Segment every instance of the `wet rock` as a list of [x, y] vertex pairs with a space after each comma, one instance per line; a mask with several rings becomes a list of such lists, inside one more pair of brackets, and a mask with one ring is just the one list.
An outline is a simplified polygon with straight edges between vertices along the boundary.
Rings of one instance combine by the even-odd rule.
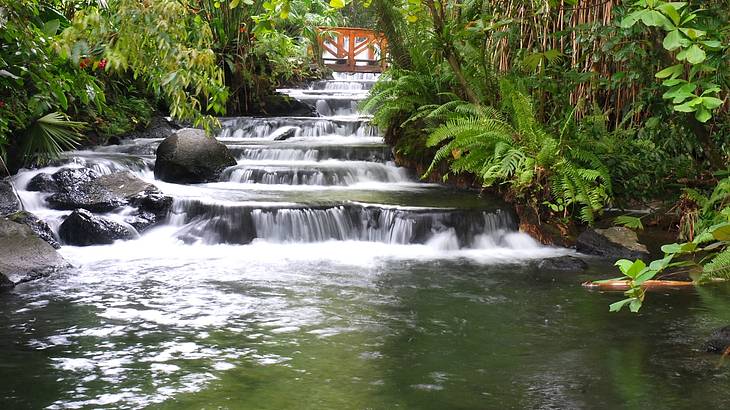
[[15, 283], [8, 278], [4, 274], [0, 273], [0, 293], [7, 290], [12, 289], [15, 285]]
[[225, 145], [211, 137], [207, 137], [202, 130], [186, 128], [167, 138], [161, 143], [157, 150], [154, 172], [156, 178], [164, 181], [178, 183], [199, 183], [217, 180], [220, 173], [225, 168], [236, 164], [236, 160]]
[[273, 139], [276, 141], [283, 141], [292, 138], [296, 136], [296, 133], [299, 128], [297, 127], [291, 126], [293, 127], [284, 127], [277, 132], [276, 135], [273, 135]]
[[7, 218], [17, 223], [24, 224], [31, 228], [32, 231], [42, 239], [48, 243], [55, 249], [59, 249], [60, 245], [57, 240], [52, 230], [48, 224], [33, 214], [25, 211], [18, 211], [18, 212], [8, 215]]
[[629, 229], [624, 227], [612, 227], [607, 229], [589, 229], [579, 235], [576, 244], [576, 248], [580, 253], [591, 254], [613, 259], [628, 259], [632, 260], [636, 259], [649, 260], [649, 253], [647, 249], [643, 244], [639, 243], [636, 233]]
[[568, 255], [564, 256], [542, 259], [537, 265], [538, 270], [544, 271], [561, 272], [570, 272], [581, 273], [588, 268], [588, 264], [583, 259]]
[[100, 174], [94, 170], [89, 168], [65, 168], [54, 173], [52, 177], [57, 183], [59, 192], [68, 192], [77, 189], [82, 184], [98, 178]]
[[130, 198], [147, 193], [158, 193], [159, 191], [155, 186], [140, 179], [130, 172], [123, 171], [97, 177], [91, 180], [77, 184], [71, 189], [53, 195], [46, 200], [52, 208], [64, 210], [71, 210], [79, 208], [88, 210], [92, 212], [107, 212], [127, 204]]
[[725, 326], [725, 327], [715, 330], [708, 340], [705, 343], [704, 347], [706, 352], [718, 353], [723, 354], [730, 346], [730, 326]]
[[274, 94], [263, 98], [259, 106], [250, 114], [264, 116], [282, 116], [305, 117], [316, 117], [317, 113], [315, 108], [309, 105], [289, 96], [281, 94]]
[[134, 229], [116, 222], [104, 217], [96, 216], [84, 209], [77, 209], [63, 221], [59, 229], [59, 235], [62, 241], [67, 244], [77, 246], [86, 246], [104, 244], [110, 244], [117, 240], [124, 240], [135, 239], [138, 235]]
[[150, 213], [154, 215], [159, 219], [166, 217], [173, 203], [173, 198], [158, 192], [146, 192], [130, 198], [130, 203], [138, 207], [140, 212]]
[[51, 175], [47, 173], [39, 173], [31, 179], [26, 187], [27, 191], [41, 192], [54, 193], [59, 191], [59, 187], [58, 183], [55, 178]]
[[99, 184], [91, 183], [87, 183], [74, 190], [53, 194], [47, 200], [50, 207], [54, 209], [65, 210], [72, 210], [80, 208], [93, 212], [108, 212], [126, 204], [127, 201], [111, 192]]
[[156, 116], [151, 119], [149, 124], [144, 129], [137, 131], [133, 131], [120, 137], [119, 139], [163, 139], [173, 135], [174, 133], [179, 127], [169, 121], [164, 117]]
[[124, 221], [136, 229], [140, 234], [160, 221], [154, 213], [139, 211], [136, 214], [126, 217]]
[[7, 218], [0, 218], [0, 272], [9, 278], [22, 282], [46, 276], [60, 269], [67, 268], [68, 264], [49, 243], [40, 238], [29, 226], [15, 222]]
[[128, 200], [139, 195], [146, 193], [159, 193], [157, 187], [140, 179], [131, 172], [126, 171], [124, 172], [117, 172], [100, 177], [89, 183], [98, 185], [113, 194], [121, 198]]
[[0, 180], [0, 215], [4, 215], [15, 212], [20, 210], [20, 204], [11, 184], [8, 179]]

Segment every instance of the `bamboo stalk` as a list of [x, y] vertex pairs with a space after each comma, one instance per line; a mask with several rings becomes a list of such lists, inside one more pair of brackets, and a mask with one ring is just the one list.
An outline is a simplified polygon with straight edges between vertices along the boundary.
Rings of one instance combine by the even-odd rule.
[[[643, 283], [641, 287], [647, 290], [680, 290], [692, 288], [696, 285], [692, 282], [684, 281], [660, 280], [648, 280]], [[593, 281], [585, 282], [581, 285], [589, 290], [610, 291], [625, 291], [630, 288], [628, 280], [610, 280], [608, 281]]]

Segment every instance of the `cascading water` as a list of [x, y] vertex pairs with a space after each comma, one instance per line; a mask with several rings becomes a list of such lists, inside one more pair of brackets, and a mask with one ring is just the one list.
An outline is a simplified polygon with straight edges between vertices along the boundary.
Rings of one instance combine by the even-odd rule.
[[[112, 407], [140, 408], [160, 403], [183, 407], [277, 408], [450, 407], [481, 407], [485, 392], [500, 397], [507, 407], [540, 407], [545, 401], [522, 402], [508, 395], [519, 378], [506, 377], [499, 371], [511, 361], [500, 357], [527, 357], [535, 346], [550, 346], [557, 335], [542, 317], [529, 309], [535, 298], [549, 298], [533, 310], [556, 313], [549, 321], [561, 320], [564, 292], [547, 297], [526, 287], [525, 269], [531, 260], [568, 254], [568, 250], [540, 246], [517, 228], [514, 216], [499, 202], [477, 197], [477, 193], [417, 182], [416, 175], [394, 165], [391, 150], [357, 107], [377, 78], [370, 74], [338, 74], [334, 80], [315, 83], [310, 89], [285, 91], [318, 109], [321, 117], [224, 118], [217, 138], [230, 148], [238, 163], [223, 172], [218, 182], [184, 185], [156, 181], [152, 171], [159, 139], [138, 139], [118, 145], [68, 153], [50, 168], [22, 172], [14, 178], [26, 206], [56, 229], [71, 211], [49, 207], [49, 194], [26, 190], [30, 179], [41, 172], [52, 173], [62, 168], [92, 168], [98, 175], [127, 170], [175, 199], [165, 220], [134, 239], [90, 247], [63, 246], [60, 251], [76, 268], [18, 288], [13, 299], [0, 299], [8, 325], [0, 328], [0, 340], [17, 340], [16, 346], [0, 348], [0, 368], [24, 367], [16, 376], [4, 378], [2, 389], [11, 389], [23, 407], [74, 408]], [[534, 371], [525, 361], [509, 368], [533, 383], [556, 378]], [[586, 352], [570, 383], [582, 383], [596, 356]], [[123, 206], [105, 215], [129, 227], [131, 209]], [[573, 285], [560, 288], [574, 297], [583, 293]], [[509, 344], [493, 338], [517, 332]]]

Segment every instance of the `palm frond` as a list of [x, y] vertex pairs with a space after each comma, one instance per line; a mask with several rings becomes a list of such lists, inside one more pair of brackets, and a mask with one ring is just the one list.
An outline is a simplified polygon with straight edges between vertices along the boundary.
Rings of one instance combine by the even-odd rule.
[[52, 112], [36, 120], [34, 124], [27, 130], [22, 146], [26, 160], [35, 159], [42, 162], [58, 157], [64, 151], [76, 148], [84, 136], [79, 132], [84, 130], [86, 125], [84, 122], [72, 121], [68, 119], [65, 115], [59, 112]]

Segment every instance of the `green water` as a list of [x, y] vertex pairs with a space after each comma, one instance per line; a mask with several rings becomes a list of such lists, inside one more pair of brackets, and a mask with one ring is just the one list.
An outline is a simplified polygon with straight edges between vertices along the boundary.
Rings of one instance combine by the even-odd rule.
[[511, 264], [504, 260], [476, 261], [465, 258], [442, 260], [377, 257], [352, 263], [319, 255], [314, 247], [274, 262], [260, 255], [278, 251], [266, 248], [233, 259], [228, 247], [206, 258], [129, 258], [123, 263], [103, 253], [112, 247], [99, 247], [99, 256], [80, 262], [81, 268], [43, 283], [28, 284], [0, 298], [0, 395], [4, 408], [151, 408], [308, 409], [659, 408], [729, 408], [730, 365], [718, 367], [719, 357], [703, 353], [699, 348], [712, 329], [730, 322], [729, 287], [715, 287], [673, 295], [652, 294], [640, 315], [610, 314], [606, 306], [618, 295], [587, 292], [579, 283], [606, 271], [599, 267], [586, 274], [540, 272], [529, 263]]

